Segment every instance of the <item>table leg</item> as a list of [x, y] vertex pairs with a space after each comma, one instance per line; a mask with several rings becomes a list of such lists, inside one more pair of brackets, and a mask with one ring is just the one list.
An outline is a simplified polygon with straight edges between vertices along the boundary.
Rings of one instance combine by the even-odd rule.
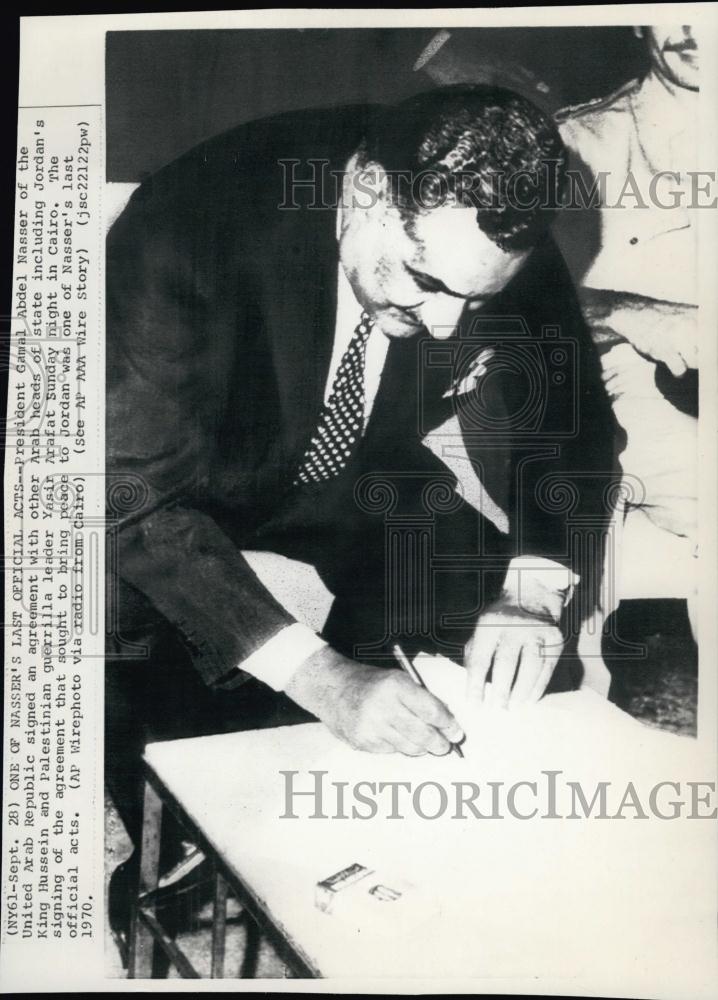
[[259, 926], [250, 914], [246, 912], [245, 926], [246, 932], [244, 953], [239, 974], [240, 978], [256, 978], [261, 938], [261, 932]]
[[[128, 969], [128, 978], [137, 979], [151, 978], [152, 974], [154, 947], [154, 937], [148, 926], [142, 920], [139, 914], [139, 900], [143, 893], [156, 891], [159, 880], [159, 866], [163, 808], [161, 799], [148, 781], [145, 785], [139, 885], [137, 898], [133, 902]], [[154, 917], [155, 909], [154, 904], [150, 903], [146, 908]]]
[[226, 881], [220, 872], [215, 871], [215, 884], [213, 918], [211, 974], [211, 978], [224, 978], [227, 911], [227, 902], [228, 886]]

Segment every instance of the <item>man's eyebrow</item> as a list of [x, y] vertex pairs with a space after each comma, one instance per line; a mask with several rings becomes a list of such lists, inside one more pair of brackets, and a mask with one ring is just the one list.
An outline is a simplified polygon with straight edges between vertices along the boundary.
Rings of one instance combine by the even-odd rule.
[[480, 293], [467, 295], [455, 291], [449, 288], [439, 279], [433, 276], [412, 267], [406, 263], [403, 264], [405, 268], [412, 277], [453, 297], [469, 300], [485, 300], [490, 297]]

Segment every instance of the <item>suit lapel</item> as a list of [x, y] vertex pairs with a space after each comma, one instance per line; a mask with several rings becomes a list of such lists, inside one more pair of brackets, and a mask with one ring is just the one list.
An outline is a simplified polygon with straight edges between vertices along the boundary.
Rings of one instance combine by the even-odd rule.
[[389, 349], [366, 435], [367, 446], [374, 455], [388, 455], [395, 451], [406, 452], [418, 446], [427, 432], [451, 413], [451, 401], [441, 398], [450, 381], [451, 367], [448, 362], [452, 348], [441, 347], [439, 364], [435, 356], [438, 343], [425, 335], [415, 337], [393, 340]]

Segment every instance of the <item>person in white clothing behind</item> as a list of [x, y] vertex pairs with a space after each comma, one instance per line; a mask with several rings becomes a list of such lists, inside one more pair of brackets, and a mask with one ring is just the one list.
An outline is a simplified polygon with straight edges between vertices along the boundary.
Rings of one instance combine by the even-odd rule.
[[650, 573], [667, 580], [676, 573], [675, 552], [686, 571], [689, 611], [692, 620], [697, 538], [697, 388], [698, 342], [696, 209], [706, 201], [697, 162], [699, 48], [693, 28], [684, 26], [635, 27], [636, 34], [646, 40], [651, 67], [643, 79], [631, 81], [609, 96], [557, 113], [562, 138], [571, 151], [574, 183], [571, 209], [563, 213], [556, 234], [579, 290], [583, 309], [601, 354], [604, 381], [626, 441], [619, 458], [627, 486], [627, 513], [639, 509], [663, 534], [652, 532], [664, 542], [651, 549], [658, 558]]

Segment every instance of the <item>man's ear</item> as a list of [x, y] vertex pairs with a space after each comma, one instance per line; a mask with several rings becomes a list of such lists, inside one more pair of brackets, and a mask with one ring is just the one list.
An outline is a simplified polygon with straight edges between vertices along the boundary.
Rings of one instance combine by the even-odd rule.
[[367, 213], [372, 214], [378, 211], [384, 212], [390, 201], [391, 190], [389, 178], [385, 170], [379, 163], [372, 161], [367, 162], [357, 166], [349, 178], [349, 194], [351, 207]]

